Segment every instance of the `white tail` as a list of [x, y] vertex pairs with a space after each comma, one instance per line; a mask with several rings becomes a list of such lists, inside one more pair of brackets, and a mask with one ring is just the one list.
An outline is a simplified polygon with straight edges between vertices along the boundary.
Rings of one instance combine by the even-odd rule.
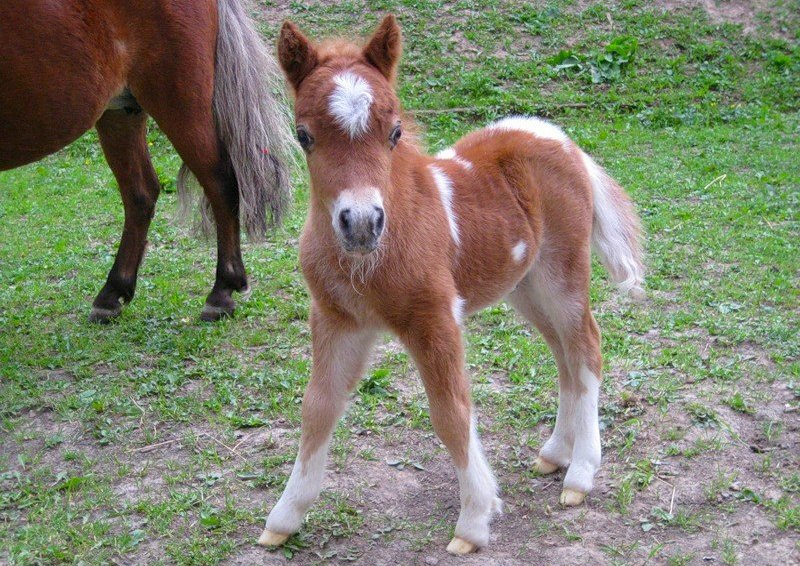
[[587, 154], [582, 153], [583, 161], [590, 178], [593, 191], [594, 213], [592, 236], [593, 248], [619, 288], [635, 299], [643, 299], [645, 295], [643, 287], [644, 277], [644, 269], [640, 244], [641, 232], [640, 221], [628, 196], [618, 184]]

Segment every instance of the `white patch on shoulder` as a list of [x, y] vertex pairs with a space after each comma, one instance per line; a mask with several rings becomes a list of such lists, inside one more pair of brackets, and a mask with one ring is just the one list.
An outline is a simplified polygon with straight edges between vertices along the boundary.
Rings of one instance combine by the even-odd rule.
[[524, 259], [527, 248], [527, 244], [521, 240], [513, 247], [511, 253], [513, 258], [515, 262], [520, 263]]
[[457, 324], [460, 325], [462, 324], [465, 314], [466, 300], [460, 296], [456, 295], [451, 306], [453, 316]]
[[346, 71], [335, 76], [333, 80], [336, 85], [329, 99], [329, 111], [341, 128], [353, 139], [367, 132], [369, 127], [370, 110], [373, 100], [372, 90], [368, 82], [363, 78], [351, 71]]
[[547, 121], [537, 117], [513, 116], [498, 121], [490, 125], [488, 129], [514, 130], [526, 132], [538, 138], [558, 141], [565, 145], [571, 141], [561, 128]]
[[458, 156], [454, 148], [447, 148], [442, 150], [436, 154], [436, 158], [444, 160], [450, 160], [454, 161], [463, 167], [468, 170], [473, 170], [473, 164], [462, 157]]
[[453, 188], [451, 179], [447, 176], [441, 168], [431, 165], [430, 168], [432, 174], [437, 188], [439, 192], [443, 207], [447, 218], [452, 239], [456, 246], [460, 246], [460, 239], [459, 230], [456, 217], [453, 206]]

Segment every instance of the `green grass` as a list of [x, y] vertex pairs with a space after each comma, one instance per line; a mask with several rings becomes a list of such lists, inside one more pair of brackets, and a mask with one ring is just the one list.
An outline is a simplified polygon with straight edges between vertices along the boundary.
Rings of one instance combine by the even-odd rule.
[[[594, 546], [617, 564], [653, 560], [683, 565], [712, 554], [722, 563], [748, 563], [744, 536], [730, 530], [742, 515], [756, 512], [773, 543], [792, 549], [799, 526], [796, 417], [800, 399], [798, 316], [800, 71], [797, 2], [774, 2], [747, 25], [719, 23], [700, 8], [666, 9], [636, 0], [610, 3], [427, 2], [383, 0], [318, 5], [293, 3], [281, 11], [313, 35], [367, 33], [387, 10], [398, 14], [406, 36], [399, 95], [421, 126], [427, 146], [434, 152], [490, 119], [512, 113], [539, 113], [556, 121], [622, 183], [637, 204], [647, 231], [648, 303], [637, 307], [620, 300], [597, 265], [591, 296], [602, 333], [607, 376], [601, 406], [604, 461], [600, 485], [587, 504], [603, 516], [603, 526], [584, 518], [585, 510], [556, 510], [557, 489], [530, 469], [556, 415], [555, 364], [542, 340], [502, 303], [468, 320], [468, 362], [485, 445], [509, 506], [490, 548], [526, 563], [548, 548]], [[153, 126], [150, 147], [164, 187], [134, 302], [108, 328], [87, 324], [88, 310], [112, 263], [122, 225], [122, 206], [93, 132], [46, 160], [0, 175], [0, 561], [12, 563], [162, 563], [215, 564], [238, 556], [254, 562], [265, 552], [252, 546], [267, 511], [281, 491], [296, 452], [302, 393], [310, 370], [308, 299], [298, 268], [296, 242], [308, 201], [305, 173], [298, 171], [295, 212], [266, 244], [245, 246], [245, 262], [255, 291], [232, 319], [208, 326], [197, 319], [215, 270], [213, 246], [193, 239], [168, 220], [175, 209], [174, 178], [180, 162], [168, 142]], [[378, 557], [389, 547], [410, 561], [442, 551], [455, 522], [455, 477], [427, 419], [427, 402], [407, 355], [387, 346], [374, 362], [335, 437], [329, 465], [330, 486], [284, 554], [299, 563]], [[272, 21], [278, 8], [262, 1], [258, 13]], [[261, 29], [271, 42], [278, 28], [266, 22]], [[373, 481], [365, 469], [390, 479]], [[399, 501], [383, 492], [398, 489]]]

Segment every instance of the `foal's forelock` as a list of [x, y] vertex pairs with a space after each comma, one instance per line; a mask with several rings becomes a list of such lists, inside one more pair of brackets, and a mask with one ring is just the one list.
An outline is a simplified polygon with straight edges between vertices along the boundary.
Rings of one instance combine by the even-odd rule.
[[373, 91], [368, 80], [350, 69], [339, 73], [333, 77], [334, 88], [329, 97], [329, 112], [339, 127], [353, 140], [369, 132], [369, 121], [371, 109], [374, 100]]

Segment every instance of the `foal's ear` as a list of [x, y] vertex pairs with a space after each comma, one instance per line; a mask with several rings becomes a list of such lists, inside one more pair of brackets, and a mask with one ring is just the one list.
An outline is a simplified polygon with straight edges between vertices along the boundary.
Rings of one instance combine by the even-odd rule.
[[302, 82], [317, 65], [318, 61], [316, 50], [312, 44], [292, 22], [285, 21], [282, 26], [278, 42], [279, 62], [292, 86], [296, 91]]
[[388, 80], [393, 81], [402, 50], [402, 40], [401, 31], [394, 15], [388, 14], [383, 20], [363, 50], [363, 54], [367, 61], [379, 70]]

